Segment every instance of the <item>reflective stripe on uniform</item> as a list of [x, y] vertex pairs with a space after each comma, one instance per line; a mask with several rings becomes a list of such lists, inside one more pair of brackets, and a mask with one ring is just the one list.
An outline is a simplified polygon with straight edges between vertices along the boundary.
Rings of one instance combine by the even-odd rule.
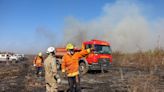
[[62, 71], [63, 72], [65, 72], [64, 68]]
[[67, 76], [69, 77], [73, 77], [79, 74], [79, 72], [74, 72], [72, 73], [68, 73]]

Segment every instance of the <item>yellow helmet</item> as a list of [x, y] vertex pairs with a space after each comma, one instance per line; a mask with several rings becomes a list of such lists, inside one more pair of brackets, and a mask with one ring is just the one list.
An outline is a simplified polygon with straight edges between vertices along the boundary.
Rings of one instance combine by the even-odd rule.
[[39, 51], [38, 56], [42, 56], [42, 53], [40, 52]]
[[66, 46], [66, 48], [67, 50], [74, 49], [74, 45], [70, 43], [69, 42]]

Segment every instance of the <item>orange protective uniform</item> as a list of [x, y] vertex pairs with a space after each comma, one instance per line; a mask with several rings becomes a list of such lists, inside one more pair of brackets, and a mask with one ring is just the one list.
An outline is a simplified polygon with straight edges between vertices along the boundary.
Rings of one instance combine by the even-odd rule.
[[42, 62], [43, 64], [43, 58], [42, 57], [36, 56], [34, 60], [33, 59], [33, 64], [37, 65], [35, 66], [38, 67], [42, 67], [43, 66]]
[[67, 54], [64, 55], [62, 59], [62, 72], [66, 72], [68, 77], [73, 77], [79, 74], [79, 62], [78, 62], [80, 58], [84, 57], [85, 56], [89, 53], [90, 53], [90, 49], [86, 50], [82, 50], [81, 52], [77, 52], [73, 55]]

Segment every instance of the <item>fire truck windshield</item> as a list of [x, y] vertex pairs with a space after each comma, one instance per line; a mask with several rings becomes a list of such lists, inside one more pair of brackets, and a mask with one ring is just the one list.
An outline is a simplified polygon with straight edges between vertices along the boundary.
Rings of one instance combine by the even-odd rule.
[[102, 45], [94, 45], [95, 51], [94, 49], [94, 53], [99, 54], [111, 54], [111, 50], [110, 46]]

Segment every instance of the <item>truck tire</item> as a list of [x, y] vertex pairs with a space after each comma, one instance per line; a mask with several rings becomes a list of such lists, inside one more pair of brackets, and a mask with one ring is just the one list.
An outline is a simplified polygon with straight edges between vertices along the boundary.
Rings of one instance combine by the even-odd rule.
[[80, 62], [80, 70], [79, 68], [80, 72], [80, 75], [84, 75], [85, 74], [88, 72], [88, 66], [84, 63], [86, 62]]

